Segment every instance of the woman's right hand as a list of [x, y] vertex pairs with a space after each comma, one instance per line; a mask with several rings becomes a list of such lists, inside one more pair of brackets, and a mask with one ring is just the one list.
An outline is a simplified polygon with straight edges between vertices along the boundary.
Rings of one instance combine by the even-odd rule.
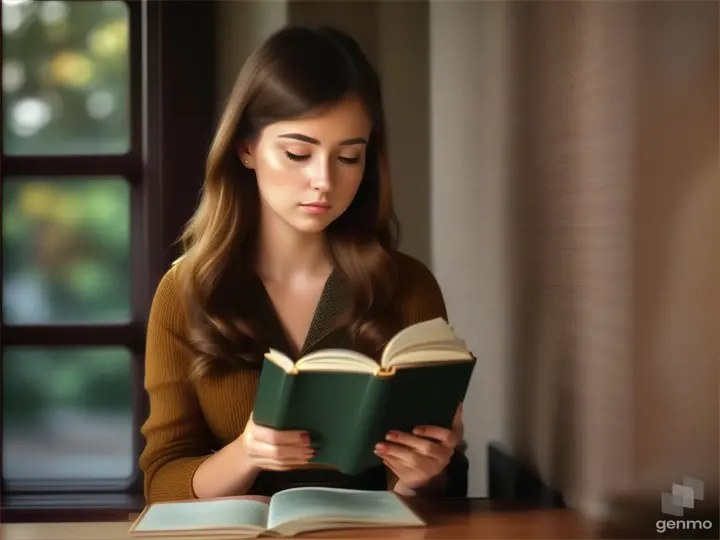
[[302, 431], [282, 431], [263, 426], [256, 425], [251, 414], [246, 426], [239, 440], [244, 453], [248, 458], [253, 467], [260, 470], [286, 471], [306, 465], [316, 452], [311, 448], [309, 434]]

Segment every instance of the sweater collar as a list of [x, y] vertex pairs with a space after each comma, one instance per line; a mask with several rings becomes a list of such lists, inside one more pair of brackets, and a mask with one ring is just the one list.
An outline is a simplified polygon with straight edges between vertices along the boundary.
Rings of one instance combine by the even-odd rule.
[[259, 290], [261, 318], [269, 345], [281, 351], [297, 361], [301, 357], [320, 348], [333, 336], [331, 347], [350, 347], [350, 341], [347, 332], [333, 326], [337, 321], [352, 305], [352, 294], [351, 287], [338, 268], [334, 268], [326, 281], [314, 312], [305, 341], [301, 346], [300, 351], [296, 353], [275, 309], [271, 299], [261, 279], [256, 278]]

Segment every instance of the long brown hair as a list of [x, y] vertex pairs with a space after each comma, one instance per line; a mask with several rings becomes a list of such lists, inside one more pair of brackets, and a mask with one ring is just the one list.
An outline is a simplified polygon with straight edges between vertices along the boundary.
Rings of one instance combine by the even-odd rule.
[[284, 119], [296, 118], [318, 107], [335, 103], [349, 95], [356, 95], [364, 102], [372, 122], [364, 173], [360, 186], [349, 208], [325, 230], [336, 266], [353, 290], [353, 306], [341, 324], [346, 325], [357, 349], [375, 356], [395, 330], [389, 305], [395, 290], [396, 270], [393, 255], [398, 241], [399, 227], [392, 207], [388, 169], [385, 120], [378, 76], [356, 42], [347, 35], [330, 28], [287, 27], [272, 35], [247, 61], [239, 75], [209, 151], [201, 200], [181, 239], [184, 254], [176, 269], [176, 279], [188, 319], [188, 341], [195, 354], [191, 371], [195, 377], [219, 375], [251, 363], [259, 363], [266, 348], [258, 322], [253, 320], [247, 305], [252, 299], [243, 296], [252, 277], [251, 258], [258, 220], [259, 198], [255, 174], [241, 165], [238, 150], [241, 141], [253, 140], [267, 124]]

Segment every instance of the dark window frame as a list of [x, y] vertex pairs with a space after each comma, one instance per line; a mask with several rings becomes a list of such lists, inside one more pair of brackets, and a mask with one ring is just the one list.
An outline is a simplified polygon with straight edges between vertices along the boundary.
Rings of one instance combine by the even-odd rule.
[[[215, 97], [215, 2], [198, 1], [180, 2], [157, 2], [145, 0], [125, 0], [129, 10], [130, 24], [131, 131], [129, 152], [124, 155], [90, 156], [6, 156], [0, 152], [0, 172], [3, 178], [41, 175], [72, 176], [122, 175], [131, 185], [131, 322], [117, 324], [57, 326], [53, 325], [2, 325], [0, 336], [3, 345], [70, 346], [114, 345], [127, 347], [132, 353], [134, 448], [136, 458], [145, 446], [139, 429], [147, 416], [148, 406], [143, 384], [146, 322], [155, 288], [172, 261], [180, 254], [176, 241], [197, 202], [197, 195], [202, 183], [206, 155], [214, 127]], [[77, 490], [71, 485], [42, 485], [18, 493], [2, 480], [2, 417], [0, 413], [0, 522], [127, 519], [128, 513], [139, 511], [144, 504], [142, 475], [139, 470], [128, 486], [99, 483], [91, 489]], [[2, 357], [0, 348], [0, 389], [2, 384]]]

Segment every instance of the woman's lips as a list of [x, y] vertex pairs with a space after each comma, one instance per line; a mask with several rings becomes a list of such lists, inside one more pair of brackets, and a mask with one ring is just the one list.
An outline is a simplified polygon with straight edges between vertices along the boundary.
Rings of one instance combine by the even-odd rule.
[[308, 203], [299, 205], [308, 213], [318, 215], [316, 214], [321, 214], [326, 212], [330, 209], [330, 205], [323, 203]]

